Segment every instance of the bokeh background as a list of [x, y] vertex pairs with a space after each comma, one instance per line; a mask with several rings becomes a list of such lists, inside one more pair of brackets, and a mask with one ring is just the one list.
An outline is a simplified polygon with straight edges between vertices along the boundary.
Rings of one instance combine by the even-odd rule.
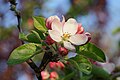
[[[92, 38], [91, 42], [92, 42], [102, 49], [105, 53], [107, 57], [107, 62], [113, 63], [115, 67], [112, 73], [118, 72], [119, 74], [120, 68], [120, 0], [17, 0], [17, 9], [21, 12], [22, 20], [21, 26], [24, 33], [28, 33], [30, 30], [34, 28], [33, 25], [32, 15], [33, 16], [42, 16], [46, 18], [53, 15], [56, 15], [62, 18], [61, 16], [64, 15], [66, 19], [71, 18], [71, 17], [76, 19], [80, 24], [81, 22], [86, 31], [90, 32], [92, 34]], [[16, 26], [17, 26], [17, 19], [15, 15], [15, 13], [10, 10], [10, 2], [9, 4], [8, 0], [0, 0], [0, 80], [36, 80], [36, 79], [33, 72], [27, 64], [25, 63], [13, 66], [8, 66], [6, 62], [9, 56], [13, 49], [21, 45], [21, 43], [19, 39], [18, 38], [18, 30]]]

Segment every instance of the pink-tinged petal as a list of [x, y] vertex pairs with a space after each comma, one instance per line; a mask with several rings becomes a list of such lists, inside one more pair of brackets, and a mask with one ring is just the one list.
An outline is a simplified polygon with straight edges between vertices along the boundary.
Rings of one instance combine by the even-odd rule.
[[51, 30], [51, 21], [48, 22], [46, 19], [46, 27]]
[[59, 20], [55, 19], [54, 19], [52, 23], [52, 30], [58, 31], [62, 36], [62, 24]]
[[62, 23], [65, 23], [65, 18], [62, 14]]
[[50, 36], [54, 41], [58, 42], [62, 41], [61, 34], [58, 32], [54, 30], [48, 30]]
[[64, 47], [69, 50], [75, 50], [75, 48], [70, 42], [64, 41], [63, 44], [64, 42]]
[[84, 32], [84, 28], [82, 27], [82, 23], [81, 25], [79, 22], [78, 27], [76, 34], [82, 34]]
[[60, 22], [60, 18], [57, 16], [49, 16], [51, 17], [47, 18], [46, 22], [53, 21], [54, 19], [58, 19]]
[[65, 18], [62, 14], [62, 26], [64, 26], [65, 22]]
[[75, 45], [81, 45], [85, 44], [88, 40], [88, 37], [84, 34], [78, 34], [71, 36], [69, 39], [70, 42]]
[[78, 24], [74, 23], [66, 22], [64, 25], [63, 29], [63, 33], [67, 33], [66, 32], [71, 34], [69, 35], [74, 35], [77, 31], [78, 26], [76, 25]]
[[84, 33], [88, 36], [90, 36], [92, 35], [88, 32]]
[[46, 19], [46, 27], [49, 29], [51, 29], [51, 25], [53, 20], [56, 19], [59, 21], [61, 20], [57, 17], [59, 16], [50, 16], [50, 17]]
[[73, 18], [71, 18], [66, 21], [68, 22], [77, 24], [76, 23], [78, 22]]
[[90, 41], [91, 39], [91, 34], [87, 32], [84, 34], [88, 37], [88, 41], [86, 43]]

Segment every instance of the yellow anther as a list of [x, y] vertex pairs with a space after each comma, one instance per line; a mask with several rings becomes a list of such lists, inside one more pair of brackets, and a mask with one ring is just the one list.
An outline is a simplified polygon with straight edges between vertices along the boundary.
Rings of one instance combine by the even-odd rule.
[[70, 34], [66, 32], [67, 33], [64, 33], [62, 37], [64, 37], [62, 38], [66, 40], [70, 38]]

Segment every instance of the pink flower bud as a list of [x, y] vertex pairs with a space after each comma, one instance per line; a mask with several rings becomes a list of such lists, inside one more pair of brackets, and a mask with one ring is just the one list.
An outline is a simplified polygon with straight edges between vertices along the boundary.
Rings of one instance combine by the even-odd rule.
[[68, 54], [68, 49], [67, 49], [64, 47], [60, 47], [58, 50], [60, 54], [60, 55], [65, 56]]
[[76, 33], [77, 34], [82, 34], [84, 31], [84, 27], [83, 29], [82, 24], [78, 24], [78, 29]]
[[65, 65], [61, 62], [59, 61], [57, 62], [50, 62], [49, 65], [50, 68], [53, 69], [57, 68], [64, 69]]
[[61, 62], [59, 60], [56, 64], [56, 66], [62, 69], [64, 69], [65, 65]]
[[48, 35], [46, 38], [45, 42], [49, 45], [52, 45], [55, 41]]
[[50, 76], [48, 72], [47, 71], [43, 71], [41, 72], [42, 80], [45, 80], [49, 78]]
[[53, 80], [55, 80], [59, 78], [58, 74], [56, 74], [58, 73], [54, 71], [50, 73], [50, 78]]
[[53, 69], [56, 67], [56, 62], [50, 62], [49, 65], [50, 68]]

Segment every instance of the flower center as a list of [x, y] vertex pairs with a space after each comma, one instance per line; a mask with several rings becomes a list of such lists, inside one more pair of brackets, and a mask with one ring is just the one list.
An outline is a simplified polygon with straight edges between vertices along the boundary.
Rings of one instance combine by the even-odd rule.
[[62, 37], [64, 41], [65, 40], [68, 40], [70, 37], [71, 36], [70, 33], [65, 32]]

